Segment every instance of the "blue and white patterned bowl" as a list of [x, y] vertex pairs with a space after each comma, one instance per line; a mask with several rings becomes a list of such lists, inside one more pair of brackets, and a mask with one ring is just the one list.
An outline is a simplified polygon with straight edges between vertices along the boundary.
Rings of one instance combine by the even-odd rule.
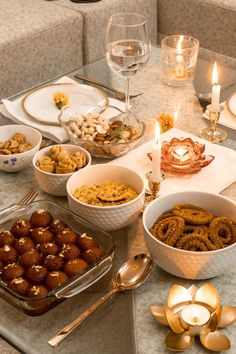
[[36, 130], [30, 127], [22, 125], [5, 125], [0, 127], [0, 142], [4, 142], [11, 138], [15, 133], [21, 133], [25, 135], [27, 142], [32, 143], [32, 149], [24, 152], [15, 154], [7, 155], [0, 154], [0, 170], [8, 172], [16, 172], [24, 169], [28, 165], [32, 162], [33, 157], [38, 150], [39, 150], [42, 139], [41, 134]]

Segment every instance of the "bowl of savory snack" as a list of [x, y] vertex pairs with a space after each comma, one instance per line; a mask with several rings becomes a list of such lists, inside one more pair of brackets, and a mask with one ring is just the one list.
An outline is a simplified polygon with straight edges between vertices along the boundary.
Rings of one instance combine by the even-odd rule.
[[0, 170], [8, 172], [16, 172], [21, 170], [31, 163], [34, 155], [39, 150], [42, 139], [41, 134], [36, 130], [30, 127], [22, 125], [5, 125], [0, 127]]
[[143, 216], [143, 224], [145, 236], [145, 241], [148, 249], [156, 264], [169, 273], [183, 278], [192, 279], [205, 279], [217, 276], [225, 272], [235, 263], [236, 241], [236, 204], [231, 200], [221, 195], [195, 191], [186, 191], [161, 197], [153, 201], [145, 210]]
[[60, 123], [67, 133], [69, 138], [73, 143], [82, 147], [89, 151], [91, 155], [104, 158], [114, 158], [122, 155], [133, 149], [140, 141], [144, 134], [145, 128], [145, 123], [136, 121], [133, 125], [126, 124], [124, 121], [124, 115], [120, 115], [112, 119], [108, 119], [101, 114], [96, 112], [96, 107], [94, 107], [94, 111], [84, 114], [81, 113], [81, 109], [71, 106], [66, 106], [62, 108], [59, 118]]
[[89, 153], [84, 149], [78, 146], [67, 144], [62, 145], [56, 145], [47, 147], [41, 150], [35, 155], [33, 159], [33, 163], [35, 175], [37, 182], [42, 190], [50, 194], [57, 196], [66, 196], [66, 184], [71, 175], [77, 171], [83, 169], [91, 164], [91, 157]]
[[105, 230], [113, 230], [122, 228], [133, 222], [138, 216], [143, 206], [145, 189], [145, 182], [143, 178], [133, 170], [125, 167], [108, 164], [100, 164], [91, 166], [83, 170], [77, 172], [71, 176], [67, 183], [67, 192], [70, 209], [77, 214], [86, 219], [93, 222], [96, 225]]

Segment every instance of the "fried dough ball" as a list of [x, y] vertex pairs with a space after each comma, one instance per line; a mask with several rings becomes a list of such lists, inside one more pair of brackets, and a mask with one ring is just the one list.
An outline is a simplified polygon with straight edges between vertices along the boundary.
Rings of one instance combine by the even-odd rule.
[[85, 261], [89, 264], [93, 263], [99, 260], [103, 253], [103, 251], [100, 247], [96, 246], [86, 250], [86, 251], [83, 252], [82, 257]]
[[29, 268], [26, 272], [26, 277], [30, 283], [35, 285], [40, 284], [41, 284], [46, 277], [48, 272], [46, 267], [45, 266], [37, 265], [33, 265], [33, 266]]
[[24, 219], [20, 219], [15, 221], [11, 228], [11, 232], [17, 237], [28, 236], [30, 231], [32, 227], [30, 221]]
[[33, 266], [34, 265], [38, 265], [40, 263], [40, 259], [41, 259], [40, 255], [37, 250], [33, 249], [32, 249], [28, 251], [27, 251], [21, 255], [19, 262], [24, 268], [29, 268]]
[[55, 239], [57, 244], [60, 246], [63, 246], [63, 244], [69, 244], [76, 243], [78, 237], [76, 233], [71, 229], [69, 228], [65, 228], [64, 230], [57, 232]]
[[59, 255], [66, 261], [68, 261], [72, 259], [78, 258], [80, 254], [80, 250], [76, 245], [72, 244], [64, 244], [61, 251]]
[[40, 244], [40, 245], [39, 249], [43, 256], [54, 255], [58, 254], [59, 250], [58, 246], [56, 244], [52, 243], [44, 243]]
[[94, 241], [92, 237], [89, 236], [85, 233], [83, 234], [82, 235], [78, 237], [77, 242], [78, 246], [83, 250], [87, 250], [88, 249], [96, 246], [96, 242]]
[[63, 258], [58, 255], [48, 255], [45, 259], [44, 263], [48, 270], [53, 271], [59, 270], [63, 268], [64, 264], [64, 262]]
[[68, 261], [65, 265], [64, 268], [65, 273], [70, 277], [72, 277], [77, 274], [81, 273], [83, 271], [88, 267], [88, 263], [84, 260], [79, 258]]
[[24, 236], [16, 240], [14, 246], [18, 253], [22, 254], [30, 250], [30, 249], [34, 248], [34, 244], [32, 240], [28, 237]]
[[45, 286], [41, 285], [35, 285], [31, 287], [27, 292], [27, 297], [32, 298], [36, 298], [41, 297], [47, 294], [48, 292], [47, 288]]
[[6, 245], [0, 248], [0, 259], [4, 264], [15, 263], [17, 260], [17, 254], [16, 250], [13, 247]]
[[68, 225], [63, 222], [63, 221], [56, 219], [54, 220], [53, 220], [49, 226], [51, 232], [55, 234], [56, 233], [65, 229], [66, 228], [68, 228]]
[[30, 235], [34, 241], [35, 243], [39, 244], [44, 243], [48, 243], [52, 241], [53, 239], [53, 234], [48, 230], [42, 227], [38, 227], [40, 228], [36, 228], [32, 230], [31, 229]]
[[52, 216], [48, 211], [43, 209], [40, 209], [34, 212], [33, 213], [30, 219], [31, 223], [36, 227], [44, 227], [44, 228], [48, 226], [52, 221], [53, 220]]
[[15, 241], [15, 237], [14, 236], [10, 231], [4, 230], [0, 230], [0, 247], [7, 245], [11, 246], [13, 245]]
[[46, 285], [49, 290], [51, 290], [57, 287], [58, 287], [63, 284], [67, 281], [68, 281], [68, 277], [64, 272], [60, 271], [55, 271], [48, 273], [48, 274], [46, 278]]
[[2, 277], [4, 281], [8, 282], [14, 279], [15, 278], [19, 278], [23, 276], [24, 272], [24, 270], [22, 266], [18, 264], [14, 263], [11, 263], [4, 267], [3, 271], [2, 272]]
[[13, 291], [22, 296], [24, 296], [27, 292], [30, 286], [28, 282], [23, 278], [19, 277], [21, 278], [16, 278], [10, 281], [7, 286]]

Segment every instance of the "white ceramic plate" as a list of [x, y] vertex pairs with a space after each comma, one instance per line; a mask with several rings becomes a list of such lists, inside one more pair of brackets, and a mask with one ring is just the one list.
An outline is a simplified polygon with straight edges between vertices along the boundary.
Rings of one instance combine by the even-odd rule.
[[236, 117], [236, 92], [234, 92], [227, 100], [227, 106], [231, 114]]
[[81, 113], [85, 114], [90, 111], [91, 111], [90, 107], [99, 106], [102, 108], [108, 104], [108, 98], [106, 94], [99, 90], [93, 87], [87, 85], [66, 83], [68, 84], [55, 84], [42, 87], [31, 91], [23, 98], [22, 103], [22, 108], [25, 113], [33, 119], [41, 122], [47, 124], [59, 125], [58, 116], [60, 111], [54, 103], [53, 96], [54, 92], [62, 92], [68, 95], [69, 99], [69, 104], [78, 107], [82, 107], [82, 111]]

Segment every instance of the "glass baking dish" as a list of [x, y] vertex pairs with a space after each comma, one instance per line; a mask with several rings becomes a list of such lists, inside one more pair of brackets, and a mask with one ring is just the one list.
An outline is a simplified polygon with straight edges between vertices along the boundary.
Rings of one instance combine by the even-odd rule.
[[43, 296], [38, 298], [29, 298], [18, 295], [12, 291], [0, 280], [0, 296], [15, 307], [28, 315], [35, 316], [41, 315], [62, 301], [75, 295], [89, 287], [107, 273], [111, 267], [115, 249], [115, 245], [112, 236], [102, 230], [96, 226], [63, 207], [61, 207], [50, 201], [40, 200], [27, 205], [13, 205], [0, 211], [0, 228], [9, 230], [13, 222], [18, 219], [29, 219], [33, 211], [40, 209], [48, 210], [54, 218], [59, 219], [63, 221], [79, 234], [86, 233], [92, 236], [98, 245], [103, 248], [104, 253], [100, 260], [86, 269], [86, 271], [71, 278], [64, 284], [54, 289]]

